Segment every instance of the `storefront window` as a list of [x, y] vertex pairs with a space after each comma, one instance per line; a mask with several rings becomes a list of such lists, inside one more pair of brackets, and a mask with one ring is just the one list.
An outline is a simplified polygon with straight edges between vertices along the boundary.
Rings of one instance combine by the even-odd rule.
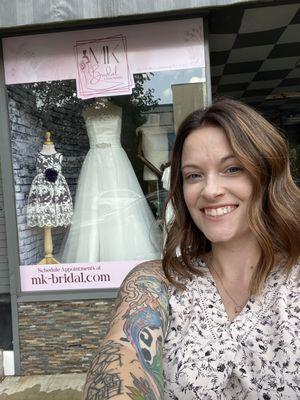
[[[116, 66], [105, 70], [110, 79], [117, 74], [119, 55], [117, 48], [111, 54], [101, 42], [101, 51], [98, 55], [90, 44], [81, 54], [78, 77], [83, 76], [82, 87], [78, 88], [78, 79], [21, 82], [7, 85], [11, 126], [11, 142], [15, 187], [21, 271], [33, 267], [31, 275], [21, 274], [22, 290], [47, 290], [92, 288], [116, 279], [107, 273], [109, 267], [118, 277], [143, 260], [160, 259], [163, 237], [163, 216], [168, 190], [169, 162], [176, 130], [186, 115], [206, 103], [205, 69], [203, 64], [190, 62], [190, 68], [169, 67], [162, 70], [148, 70], [132, 74], [131, 88], [125, 90], [123, 83], [114, 78], [114, 87], [105, 87], [106, 92], [100, 96], [93, 92], [91, 82], [101, 75], [97, 69], [101, 54], [104, 63], [108, 63], [108, 57], [114, 57]], [[39, 62], [39, 57], [27, 55], [27, 61], [33, 70]], [[122, 273], [117, 268], [121, 265], [126, 266]], [[94, 55], [94, 65], [90, 60]]]

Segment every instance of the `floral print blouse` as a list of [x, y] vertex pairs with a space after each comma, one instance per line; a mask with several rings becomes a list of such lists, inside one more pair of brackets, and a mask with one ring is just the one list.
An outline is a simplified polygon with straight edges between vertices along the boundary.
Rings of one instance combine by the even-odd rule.
[[165, 400], [213, 400], [217, 399], [236, 400], [252, 400], [300, 399], [300, 279], [299, 275], [300, 265], [296, 264], [288, 278], [282, 273], [280, 267], [276, 267], [270, 274], [260, 295], [250, 298], [243, 310], [233, 321], [229, 320], [213, 279], [206, 265], [202, 263], [201, 268], [204, 272], [204, 277], [196, 277], [188, 282], [186, 291], [182, 291], [172, 288], [170, 295], [170, 322], [164, 345]]

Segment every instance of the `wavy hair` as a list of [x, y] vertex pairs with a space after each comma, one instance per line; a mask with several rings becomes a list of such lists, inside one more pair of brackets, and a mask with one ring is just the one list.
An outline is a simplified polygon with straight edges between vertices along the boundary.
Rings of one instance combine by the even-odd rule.
[[[182, 288], [186, 287], [175, 277], [188, 278], [195, 274], [202, 274], [193, 265], [192, 259], [206, 255], [211, 249], [211, 243], [198, 228], [194, 223], [185, 204], [183, 193], [183, 181], [181, 171], [181, 159], [184, 142], [188, 135], [193, 131], [205, 126], [215, 126], [223, 129], [236, 157], [249, 174], [253, 184], [253, 191], [248, 212], [248, 220], [250, 228], [254, 234], [261, 248], [261, 257], [252, 278], [250, 289], [250, 294], [257, 294], [273, 267], [276, 255], [283, 257], [285, 273], [289, 273], [294, 265], [299, 260], [300, 250], [300, 190], [293, 180], [290, 170], [288, 147], [286, 141], [275, 127], [253, 109], [239, 101], [228, 99], [220, 99], [206, 109], [193, 112], [180, 125], [174, 146], [171, 163], [171, 177], [169, 199], [173, 207], [174, 213], [172, 221], [166, 226], [166, 239], [163, 255], [163, 268], [168, 280], [176, 286]], [[179, 247], [182, 257], [176, 257], [176, 252]]]

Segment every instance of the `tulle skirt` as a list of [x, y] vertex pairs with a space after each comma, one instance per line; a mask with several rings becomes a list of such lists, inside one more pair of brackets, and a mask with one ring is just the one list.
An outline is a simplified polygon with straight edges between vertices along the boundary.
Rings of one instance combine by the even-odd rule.
[[61, 257], [61, 262], [85, 262], [154, 259], [160, 258], [161, 252], [161, 233], [142, 191], [131, 164], [123, 148], [114, 146], [106, 148], [91, 148], [88, 153], [83, 164], [79, 178], [76, 195], [74, 212], [71, 226], [62, 248]]

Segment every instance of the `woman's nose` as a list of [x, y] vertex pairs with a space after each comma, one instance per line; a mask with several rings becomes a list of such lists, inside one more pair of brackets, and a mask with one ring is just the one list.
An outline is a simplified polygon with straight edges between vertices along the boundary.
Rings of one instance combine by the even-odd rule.
[[216, 175], [212, 175], [214, 176], [209, 176], [205, 179], [204, 184], [201, 195], [208, 199], [214, 199], [224, 193], [224, 189], [222, 185], [221, 179], [222, 178]]

